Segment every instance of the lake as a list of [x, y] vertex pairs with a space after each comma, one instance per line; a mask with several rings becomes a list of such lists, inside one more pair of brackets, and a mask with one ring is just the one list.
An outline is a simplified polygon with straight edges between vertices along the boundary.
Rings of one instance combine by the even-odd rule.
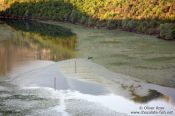
[[31, 116], [78, 116], [76, 115], [85, 116], [136, 116], [140, 115], [159, 116], [175, 116], [175, 42], [160, 40], [153, 36], [137, 34], [118, 30], [95, 29], [66, 23], [54, 22], [48, 22], [7, 20], [5, 21], [0, 21], [0, 115]]

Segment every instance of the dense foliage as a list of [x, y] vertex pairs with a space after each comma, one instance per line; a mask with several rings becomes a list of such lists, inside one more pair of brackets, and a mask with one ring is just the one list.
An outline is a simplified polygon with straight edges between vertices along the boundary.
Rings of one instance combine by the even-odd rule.
[[167, 40], [171, 40], [175, 38], [175, 24], [171, 23], [164, 23], [166, 24], [161, 24], [160, 27], [160, 37], [166, 39]]
[[13, 0], [6, 0], [5, 6], [9, 7], [4, 12], [0, 13], [5, 16], [20, 17], [36, 18], [43, 19], [49, 19], [63, 21], [69, 21], [73, 23], [79, 23], [84, 24], [90, 26], [102, 27], [113, 28], [122, 28], [129, 31], [140, 32], [148, 34], [160, 34], [160, 27], [159, 29], [160, 24], [169, 23], [175, 23], [175, 0], [15, 0], [16, 2]]

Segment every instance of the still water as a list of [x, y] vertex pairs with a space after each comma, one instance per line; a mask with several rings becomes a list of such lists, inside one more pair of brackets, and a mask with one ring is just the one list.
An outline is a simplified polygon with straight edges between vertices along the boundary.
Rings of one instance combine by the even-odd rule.
[[[116, 55], [114, 58], [124, 62], [128, 47], [131, 47], [131, 45], [120, 46], [121, 35], [116, 36], [116, 42], [108, 41], [102, 37], [106, 37], [111, 39], [111, 33], [106, 30], [101, 30], [89, 29], [82, 27], [73, 25], [65, 24], [54, 25], [36, 22], [12, 21], [8, 21], [0, 23], [0, 115], [35, 116], [70, 116], [68, 115], [75, 116], [79, 115], [84, 116], [126, 116], [130, 115], [137, 116], [143, 115], [164, 116], [175, 116], [175, 89], [170, 87], [171, 86], [175, 86], [172, 81], [168, 87], [148, 83], [141, 78], [136, 78], [128, 73], [121, 73], [120, 70], [114, 71], [113, 67], [124, 65], [120, 63], [114, 63], [109, 66], [111, 60], [105, 60], [105, 55], [112, 57], [110, 55], [122, 49], [121, 55]], [[165, 46], [167, 45], [167, 53], [165, 49], [163, 52], [170, 56], [169, 62], [164, 59], [159, 63], [160, 67], [165, 64], [168, 66], [172, 66], [166, 73], [172, 70], [174, 65], [173, 53], [174, 47], [172, 47], [172, 43], [168, 45], [166, 42], [162, 45], [162, 40], [155, 40], [161, 44], [156, 43], [155, 48]], [[134, 40], [136, 49], [141, 41], [147, 45], [151, 40], [137, 40], [130, 38], [127, 35], [121, 40], [126, 42]], [[141, 54], [135, 49], [134, 56], [138, 56]], [[149, 49], [142, 53], [151, 54]], [[127, 57], [128, 60], [134, 61], [134, 58]], [[148, 61], [140, 64], [150, 65]], [[144, 67], [137, 67], [139, 72]], [[165, 57], [158, 54], [159, 58]], [[87, 60], [87, 57], [92, 57], [92, 59]], [[135, 37], [140, 35], [130, 35]], [[130, 66], [132, 64], [129, 63], [126, 65]], [[150, 67], [148, 71], [153, 70]], [[172, 75], [171, 80], [174, 79]], [[94, 43], [96, 44], [94, 49]]]
[[4, 35], [0, 36], [3, 40], [5, 37], [5, 40], [1, 41], [0, 46], [0, 65], [1, 63], [0, 70], [0, 75], [5, 74], [9, 71], [17, 64], [22, 61], [39, 60], [45, 60], [58, 61], [62, 60], [69, 59], [76, 57], [76, 53], [75, 51], [77, 44], [77, 39], [76, 35], [69, 30], [62, 27], [49, 25], [47, 24], [34, 23], [28, 22], [29, 23], [21, 22], [6, 22], [13, 28], [9, 29], [5, 29], [8, 27], [4, 24], [1, 25], [1, 33], [6, 33], [3, 31], [9, 31], [8, 36]]

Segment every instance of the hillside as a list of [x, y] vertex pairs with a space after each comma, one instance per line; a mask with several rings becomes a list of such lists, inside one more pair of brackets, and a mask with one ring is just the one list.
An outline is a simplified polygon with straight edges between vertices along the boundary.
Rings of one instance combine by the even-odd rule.
[[18, 18], [23, 18], [29, 19], [27, 18], [45, 19], [49, 19], [61, 21], [68, 21], [74, 23], [78, 23], [94, 27], [106, 27], [110, 29], [117, 28], [121, 28], [128, 31], [150, 34], [158, 35], [165, 39], [175, 39], [175, 0], [104, 0], [47, 0], [7, 0], [6, 2], [2, 2], [3, 0], [1, 2], [3, 9], [1, 13], [1, 17]]

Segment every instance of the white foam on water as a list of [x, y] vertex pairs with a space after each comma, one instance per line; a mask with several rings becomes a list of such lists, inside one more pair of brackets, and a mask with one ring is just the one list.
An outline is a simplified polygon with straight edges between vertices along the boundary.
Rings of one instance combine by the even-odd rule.
[[36, 94], [37, 96], [48, 99], [59, 99], [59, 104], [55, 105], [56, 106], [52, 106], [46, 109], [40, 109], [33, 112], [32, 112], [30, 116], [45, 116], [49, 115], [54, 116], [68, 116], [70, 115], [66, 112], [65, 99], [65, 95], [63, 90], [56, 90], [52, 88], [46, 87], [39, 87], [35, 86], [37, 87], [23, 87], [20, 89], [25, 90], [29, 90], [33, 91], [38, 90]]
[[[66, 106], [65, 101], [70, 100], [83, 100], [87, 101], [85, 105], [91, 103], [98, 104], [96, 105], [102, 106], [109, 110], [116, 112], [118, 112], [124, 114], [131, 115], [131, 112], [134, 111], [140, 111], [139, 108], [142, 107], [148, 107], [146, 106], [154, 107], [156, 108], [157, 106], [162, 107], [164, 107], [166, 111], [174, 111], [175, 113], [175, 107], [172, 105], [167, 104], [166, 101], [164, 101], [160, 99], [154, 100], [147, 103], [142, 104], [140, 103], [136, 103], [131, 100], [125, 98], [121, 96], [118, 96], [114, 94], [102, 95], [92, 95], [80, 93], [79, 91], [63, 90], [55, 90], [51, 88], [45, 88], [43, 89], [52, 93], [49, 96], [52, 98], [56, 98], [60, 99], [60, 105], [53, 107], [49, 108], [48, 110], [53, 111], [55, 111], [61, 113], [65, 116], [67, 116], [71, 115], [66, 110], [68, 106]], [[151, 116], [160, 116], [160, 114], [155, 115], [155, 114], [153, 115], [148, 115]], [[79, 104], [76, 105], [79, 107], [81, 107], [82, 106]], [[174, 116], [174, 114], [170, 114], [169, 116]], [[167, 116], [168, 115], [161, 115], [163, 116]], [[92, 108], [94, 107], [92, 106], [91, 106]], [[102, 110], [104, 110], [103, 108]], [[47, 109], [46, 111], [47, 113]], [[95, 107], [94, 108], [95, 110]]]
[[[66, 110], [67, 108], [65, 101], [70, 100], [83, 100], [90, 102], [104, 106], [104, 107], [113, 111], [131, 115], [131, 111], [138, 109], [139, 112], [139, 107], [148, 105], [149, 106], [153, 106], [158, 105], [166, 108], [166, 110], [171, 110], [175, 112], [173, 102], [174, 92], [175, 90], [172, 88], [164, 87], [152, 84], [149, 84], [140, 80], [131, 78], [127, 76], [119, 74], [114, 73], [102, 67], [87, 60], [83, 59], [76, 59], [78, 67], [77, 69], [77, 73], [74, 72], [74, 63], [75, 59], [71, 60], [55, 63], [42, 67], [36, 68], [37, 69], [27, 71], [27, 69], [21, 73], [16, 76], [12, 76], [10, 79], [11, 83], [18, 85], [22, 87], [27, 87], [27, 89], [40, 89], [44, 91], [49, 91], [46, 97], [50, 97], [51, 100], [55, 98], [60, 99], [60, 105], [52, 107], [43, 112], [57, 111], [56, 112], [63, 114], [67, 116], [68, 114]], [[132, 99], [133, 95], [129, 92], [132, 90], [138, 95], [143, 96], [147, 95], [149, 89], [153, 90], [152, 89], [162, 93], [166, 93], [164, 96], [165, 98], [150, 99], [150, 101], [145, 103], [135, 103]], [[57, 78], [57, 82], [56, 92], [54, 89], [54, 80], [55, 76]], [[122, 85], [127, 88], [122, 90], [121, 86]]]
[[[133, 111], [138, 110], [139, 112], [139, 107], [141, 106], [145, 107], [143, 106], [148, 106], [157, 107], [155, 106], [165, 107], [166, 110], [173, 111], [175, 112], [175, 107], [167, 104], [166, 101], [162, 101], [161, 99], [156, 99], [158, 100], [151, 101], [147, 103], [143, 104], [136, 103], [128, 99], [123, 98], [125, 97], [118, 96], [114, 94], [104, 95], [96, 96], [84, 94], [77, 92], [71, 92], [69, 93], [68, 94], [67, 100], [68, 99], [81, 99], [100, 104], [103, 106], [104, 106], [109, 109], [113, 110], [117, 112], [124, 113], [130, 115], [132, 110]], [[170, 115], [170, 116], [174, 116], [172, 115], [174, 114]], [[158, 116], [161, 114], [156, 115]]]

